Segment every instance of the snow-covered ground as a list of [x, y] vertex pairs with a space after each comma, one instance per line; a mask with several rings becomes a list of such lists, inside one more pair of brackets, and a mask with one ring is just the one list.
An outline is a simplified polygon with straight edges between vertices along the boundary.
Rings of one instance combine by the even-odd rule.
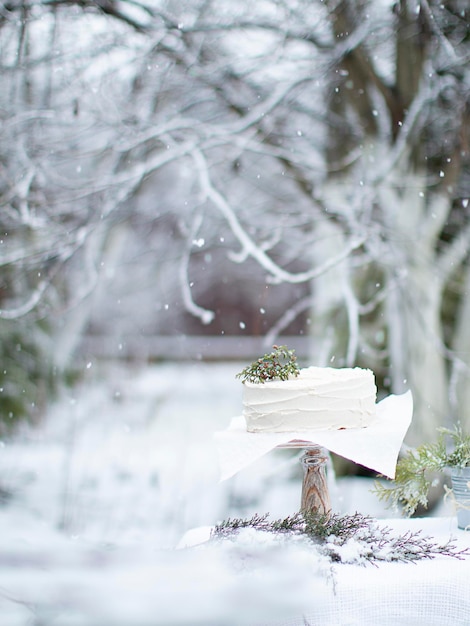
[[[305, 590], [299, 582], [303, 569], [321, 568], [321, 563], [311, 563], [295, 545], [278, 555], [274, 570], [269, 558], [254, 582], [257, 597], [250, 597], [246, 587], [235, 587], [230, 573], [236, 549], [176, 549], [184, 537], [204, 536], [204, 529], [227, 517], [244, 517], [269, 512], [272, 518], [286, 517], [299, 509], [301, 473], [297, 452], [276, 449], [228, 481], [220, 482], [212, 432], [226, 428], [232, 416], [240, 414], [241, 390], [235, 375], [243, 367], [238, 363], [165, 363], [141, 368], [120, 364], [91, 364], [82, 385], [64, 392], [40, 425], [23, 428], [13, 439], [2, 442], [0, 450], [0, 486], [5, 494], [0, 509], [0, 624], [7, 626], [171, 625], [252, 624], [258, 619], [278, 618], [301, 605]], [[339, 480], [331, 489], [333, 508], [340, 513], [362, 512], [378, 517], [391, 516], [369, 492], [369, 479]], [[291, 585], [295, 593], [276, 595], [276, 585]], [[242, 596], [246, 610], [239, 611]]]

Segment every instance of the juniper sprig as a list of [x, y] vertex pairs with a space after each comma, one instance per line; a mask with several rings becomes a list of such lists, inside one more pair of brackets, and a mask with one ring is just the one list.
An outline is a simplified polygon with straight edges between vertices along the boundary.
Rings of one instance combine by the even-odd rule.
[[420, 505], [427, 509], [428, 501], [428, 494], [438, 473], [442, 473], [446, 468], [470, 466], [470, 436], [463, 431], [460, 425], [456, 425], [453, 430], [442, 428], [438, 429], [439, 437], [435, 442], [423, 444], [414, 449], [408, 450], [398, 461], [394, 480], [386, 483], [376, 482], [373, 492], [377, 495], [379, 499], [385, 502], [392, 508], [396, 509], [401, 507], [404, 515], [411, 516]]
[[299, 373], [299, 367], [297, 363], [297, 358], [293, 349], [288, 349], [286, 345], [280, 346], [274, 345], [272, 352], [258, 359], [237, 374], [237, 378], [242, 378], [243, 382], [262, 383], [268, 380], [286, 380], [293, 376], [296, 377]]
[[[211, 534], [211, 540], [222, 540], [234, 536], [242, 529], [251, 528], [258, 531], [303, 536], [312, 543], [316, 550], [332, 562], [339, 563], [369, 563], [376, 564], [380, 562], [414, 562], [424, 559], [431, 559], [437, 556], [445, 556], [462, 559], [470, 555], [470, 549], [457, 550], [455, 543], [451, 540], [443, 544], [438, 544], [429, 537], [422, 535], [420, 531], [414, 532], [408, 531], [397, 536], [387, 527], [381, 527], [372, 517], [358, 513], [350, 515], [322, 514], [299, 512], [282, 519], [270, 521], [268, 514], [260, 515], [256, 514], [248, 519], [239, 518], [227, 519], [215, 526]], [[351, 550], [351, 544], [355, 545], [355, 549]]]

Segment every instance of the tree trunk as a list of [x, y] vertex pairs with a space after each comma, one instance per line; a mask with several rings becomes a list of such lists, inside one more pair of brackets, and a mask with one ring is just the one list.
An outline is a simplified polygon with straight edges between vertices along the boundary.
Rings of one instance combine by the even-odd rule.
[[[391, 386], [393, 393], [399, 393], [411, 388], [414, 399], [414, 409], [413, 420], [405, 440], [411, 445], [418, 445], [424, 441], [436, 439], [436, 427], [446, 424], [449, 411], [445, 348], [441, 320], [441, 303], [443, 288], [443, 279], [437, 263], [436, 251], [440, 233], [440, 221], [446, 218], [447, 204], [428, 196], [423, 182], [424, 176], [400, 173], [398, 167], [395, 176], [389, 178], [396, 184], [381, 188], [382, 211], [388, 234], [387, 250], [380, 260], [386, 263], [388, 274], [388, 289], [385, 307], [386, 325], [388, 334]], [[437, 213], [438, 201], [442, 214]]]
[[412, 390], [414, 401], [413, 419], [406, 440], [408, 444], [416, 446], [425, 441], [434, 440], [436, 436], [436, 428], [446, 424], [449, 411], [445, 356], [443, 352], [443, 339], [441, 335], [440, 310], [440, 291], [431, 267], [415, 267], [407, 266], [407, 276], [397, 287], [391, 289], [386, 308], [390, 351], [390, 371], [393, 392], [401, 393], [408, 389]]
[[[310, 313], [310, 330], [309, 334], [310, 342], [310, 355], [309, 364], [320, 366], [339, 366], [344, 365], [344, 349], [341, 345], [347, 341], [345, 337], [347, 330], [343, 322], [345, 319], [343, 298], [341, 290], [337, 287], [343, 283], [348, 259], [334, 266], [329, 270], [312, 281], [312, 305]], [[325, 259], [338, 255], [344, 249], [345, 238], [340, 228], [335, 222], [326, 219], [316, 223], [316, 240], [312, 252], [312, 267], [321, 266]]]
[[451, 383], [452, 415], [452, 422], [460, 421], [463, 428], [470, 431], [470, 266], [467, 265], [462, 298], [458, 314], [453, 342], [453, 347], [455, 354], [455, 359], [452, 366]]

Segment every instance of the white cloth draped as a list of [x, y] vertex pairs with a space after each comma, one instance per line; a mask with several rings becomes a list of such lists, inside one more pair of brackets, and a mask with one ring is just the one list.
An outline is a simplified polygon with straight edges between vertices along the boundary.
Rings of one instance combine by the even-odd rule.
[[226, 430], [217, 432], [214, 435], [220, 466], [221, 480], [229, 478], [274, 448], [288, 444], [296, 439], [305, 442], [305, 446], [316, 444], [357, 463], [390, 478], [394, 478], [397, 459], [404, 438], [411, 422], [413, 409], [412, 393], [409, 391], [401, 395], [390, 395], [377, 404], [377, 415], [375, 421], [367, 428], [336, 430], [318, 430], [283, 433], [249, 433], [246, 429], [244, 418], [240, 416], [233, 419]]

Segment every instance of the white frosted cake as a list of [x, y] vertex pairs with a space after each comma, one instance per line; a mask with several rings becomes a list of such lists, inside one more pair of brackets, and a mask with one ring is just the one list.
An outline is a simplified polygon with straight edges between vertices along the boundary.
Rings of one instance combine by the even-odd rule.
[[285, 380], [268, 380], [263, 383], [243, 382], [243, 412], [249, 432], [281, 432], [330, 429], [360, 428], [369, 425], [375, 416], [376, 391], [375, 378], [372, 370], [357, 368], [331, 368], [309, 367], [300, 370], [299, 375]]

